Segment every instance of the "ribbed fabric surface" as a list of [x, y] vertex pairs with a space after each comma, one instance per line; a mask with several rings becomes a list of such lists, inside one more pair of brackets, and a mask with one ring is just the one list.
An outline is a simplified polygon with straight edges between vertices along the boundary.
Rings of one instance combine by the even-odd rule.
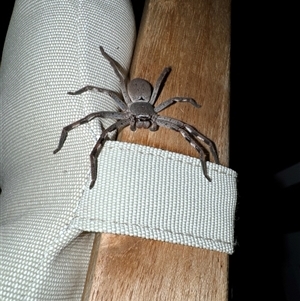
[[[53, 155], [53, 151], [57, 146], [62, 127], [94, 111], [105, 110], [116, 110], [115, 104], [108, 96], [92, 93], [76, 97], [67, 95], [67, 91], [75, 91], [88, 83], [119, 91], [119, 83], [109, 64], [102, 56], [99, 49], [100, 45], [128, 71], [135, 40], [134, 18], [129, 0], [84, 0], [50, 0], [17, 0], [8, 31], [0, 71], [1, 135], [0, 178], [2, 191], [0, 205], [0, 300], [80, 300], [84, 285], [94, 235], [69, 226], [82, 195], [82, 188], [89, 177], [90, 169], [88, 155], [101, 129], [99, 120], [77, 129], [75, 134], [70, 136], [65, 146], [59, 154]], [[109, 124], [110, 120], [104, 122], [105, 127]]]
[[99, 172], [95, 190], [84, 189], [82, 201], [78, 205], [74, 218], [71, 223], [72, 227], [86, 231], [105, 232], [131, 235], [215, 250], [231, 254], [233, 250], [234, 217], [236, 201], [236, 173], [228, 168], [208, 162], [208, 171], [213, 181], [211, 183], [204, 177], [199, 159], [145, 146], [114, 141], [108, 141], [101, 152], [98, 165]]

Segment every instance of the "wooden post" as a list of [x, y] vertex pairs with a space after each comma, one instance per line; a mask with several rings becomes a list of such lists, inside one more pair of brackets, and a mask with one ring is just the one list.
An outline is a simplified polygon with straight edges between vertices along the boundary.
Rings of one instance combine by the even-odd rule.
[[[172, 70], [166, 82], [157, 104], [164, 100], [173, 96], [186, 96], [194, 98], [202, 107], [198, 109], [186, 103], [176, 104], [161, 113], [180, 119], [192, 125], [215, 142], [219, 152], [221, 164], [228, 165], [229, 79], [230, 29], [230, 1], [200, 0], [148, 0], [146, 2], [131, 69], [131, 78], [142, 77], [154, 84], [164, 67], [171, 66]], [[98, 234], [95, 241], [85, 288], [82, 300], [209, 300], [218, 301], [227, 300], [228, 256], [223, 253], [169, 243], [120, 235]], [[196, 152], [183, 138], [180, 134], [170, 130], [161, 128], [156, 133], [146, 130], [130, 131], [127, 127], [120, 136], [120, 140], [152, 146], [198, 157]]]

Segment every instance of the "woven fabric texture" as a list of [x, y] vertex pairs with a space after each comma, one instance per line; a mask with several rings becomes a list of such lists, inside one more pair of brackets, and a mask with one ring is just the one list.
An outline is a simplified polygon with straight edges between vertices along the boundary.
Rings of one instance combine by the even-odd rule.
[[[86, 189], [76, 211], [71, 227], [87, 231], [103, 232], [132, 235], [224, 252], [232, 254], [234, 245], [234, 239], [233, 235], [236, 198], [236, 173], [230, 169], [207, 161], [209, 175], [213, 178], [211, 183], [203, 175], [201, 163], [199, 159], [167, 151], [139, 145], [108, 140], [99, 157], [99, 171], [97, 183], [97, 189], [90, 190]], [[91, 198], [98, 201], [90, 202]]]
[[[102, 56], [99, 49], [100, 45], [128, 71], [135, 40], [135, 27], [130, 0], [87, 0], [83, 1], [73, 0], [66, 1], [56, 0], [21, 0], [16, 2], [7, 35], [2, 59], [0, 80], [1, 102], [1, 152], [0, 164], [2, 189], [0, 211], [1, 232], [0, 241], [0, 300], [80, 300], [84, 285], [94, 234], [82, 232], [69, 226], [73, 218], [90, 172], [88, 155], [101, 129], [99, 121], [95, 121], [88, 125], [78, 128], [75, 135], [70, 135], [64, 149], [59, 154], [53, 155], [62, 129], [66, 125], [94, 111], [105, 110], [116, 110], [116, 105], [108, 96], [91, 93], [77, 97], [67, 95], [67, 91], [74, 91], [88, 84], [102, 86], [115, 91], [120, 91], [118, 81], [109, 64]], [[108, 125], [111, 121], [104, 121], [104, 126]]]

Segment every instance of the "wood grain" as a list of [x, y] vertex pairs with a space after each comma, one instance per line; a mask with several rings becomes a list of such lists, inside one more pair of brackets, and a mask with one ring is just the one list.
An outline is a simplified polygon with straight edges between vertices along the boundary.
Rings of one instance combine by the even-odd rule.
[[[186, 103], [176, 104], [161, 113], [187, 122], [214, 141], [218, 148], [221, 164], [228, 165], [229, 83], [230, 24], [230, 0], [219, 1], [211, 0], [150, 0], [146, 2], [140, 30], [130, 72], [131, 78], [142, 77], [154, 84], [164, 67], [171, 66], [172, 70], [167, 80], [157, 103], [174, 96], [186, 96], [194, 98], [202, 107], [198, 109]], [[95, 241], [86, 283], [82, 300], [211, 300], [218, 301], [227, 300], [228, 255], [222, 253], [168, 243], [126, 236], [106, 234], [97, 234]], [[196, 151], [184, 139], [181, 135], [170, 130], [161, 128], [156, 132], [145, 130], [131, 131], [127, 128], [119, 135], [120, 140], [169, 150], [197, 157]]]

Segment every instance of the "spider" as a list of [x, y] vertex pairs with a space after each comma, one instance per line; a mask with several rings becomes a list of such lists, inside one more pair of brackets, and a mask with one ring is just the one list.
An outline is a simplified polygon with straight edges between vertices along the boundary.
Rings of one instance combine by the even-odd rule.
[[133, 132], [138, 128], [148, 129], [151, 131], [157, 131], [160, 126], [174, 130], [180, 133], [199, 153], [202, 167], [203, 173], [207, 180], [211, 182], [211, 178], [208, 176], [206, 162], [206, 150], [200, 143], [198, 139], [205, 143], [209, 147], [210, 151], [214, 158], [215, 163], [219, 164], [218, 154], [215, 146], [213, 142], [202, 134], [196, 129], [190, 125], [184, 122], [170, 117], [161, 116], [157, 113], [178, 102], [187, 102], [198, 108], [201, 106], [193, 99], [184, 97], [174, 97], [167, 100], [155, 107], [154, 105], [157, 99], [159, 92], [166, 77], [171, 71], [170, 67], [164, 68], [157, 81], [152, 92], [152, 86], [147, 80], [139, 78], [131, 79], [126, 87], [125, 79], [122, 74], [122, 66], [105, 52], [101, 45], [100, 50], [103, 56], [110, 64], [119, 80], [124, 101], [119, 98], [116, 93], [107, 89], [89, 85], [82, 88], [74, 92], [68, 92], [69, 95], [78, 95], [90, 90], [94, 90], [109, 95], [115, 102], [122, 111], [116, 112], [112, 112], [104, 111], [92, 113], [81, 119], [63, 128], [58, 146], [53, 153], [56, 154], [63, 146], [68, 134], [71, 130], [96, 118], [108, 118], [117, 120], [114, 124], [103, 130], [90, 155], [91, 171], [91, 178], [90, 189], [93, 189], [97, 176], [97, 158], [108, 137], [109, 132], [120, 131], [128, 125]]

